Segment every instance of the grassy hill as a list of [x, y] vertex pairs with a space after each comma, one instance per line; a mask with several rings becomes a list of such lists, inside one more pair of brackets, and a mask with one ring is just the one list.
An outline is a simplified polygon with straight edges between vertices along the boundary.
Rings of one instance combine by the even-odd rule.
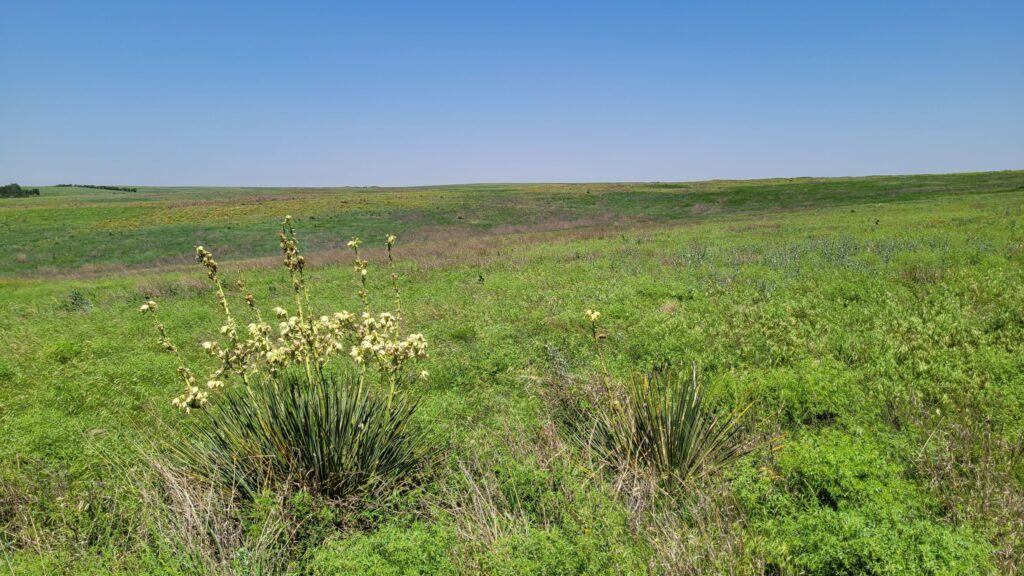
[[308, 252], [344, 249], [349, 237], [378, 238], [389, 232], [417, 242], [473, 238], [501, 234], [590, 229], [599, 231], [639, 225], [707, 222], [744, 214], [936, 198], [948, 195], [1012, 192], [1024, 189], [1024, 172], [995, 173], [861, 178], [800, 178], [771, 180], [620, 184], [507, 184], [404, 188], [140, 188], [136, 193], [80, 188], [42, 187], [40, 198], [6, 200], [0, 204], [0, 238], [5, 251], [0, 260], [1, 276], [105, 271], [192, 262], [192, 250], [197, 243], [212, 247], [223, 260], [275, 256], [277, 222], [286, 213], [297, 217]]
[[[40, 198], [0, 200], [0, 549], [13, 573], [257, 573], [260, 568], [322, 574], [636, 574], [1010, 574], [1024, 565], [1024, 171], [958, 175], [639, 184], [487, 185], [410, 188], [269, 189], [140, 187], [138, 192], [42, 187]], [[284, 214], [291, 214], [307, 257], [313, 304], [327, 310], [360, 308], [347, 240], [356, 234], [368, 243], [370, 301], [385, 307], [391, 295], [380, 246], [386, 232], [398, 234], [397, 263], [406, 322], [430, 341], [429, 379], [416, 384], [417, 423], [443, 447], [421, 483], [374, 508], [354, 511], [300, 493], [203, 508], [206, 514], [191, 518], [160, 463], [177, 434], [187, 433], [189, 418], [170, 406], [177, 389], [174, 358], [162, 353], [139, 307], [148, 297], [159, 301], [163, 320], [189, 362], [209, 365], [198, 345], [221, 326], [216, 301], [192, 254], [199, 242], [217, 254], [234, 303], [243, 296], [232, 284], [241, 276], [263, 306], [288, 305], [275, 231]], [[598, 464], [567, 430], [565, 404], [601, 381], [602, 363], [616, 381], [656, 367], [689, 367], [695, 363], [715, 410], [752, 403], [744, 436], [755, 450], [683, 493], [664, 498]], [[593, 344], [585, 309], [601, 310], [601, 358]]]

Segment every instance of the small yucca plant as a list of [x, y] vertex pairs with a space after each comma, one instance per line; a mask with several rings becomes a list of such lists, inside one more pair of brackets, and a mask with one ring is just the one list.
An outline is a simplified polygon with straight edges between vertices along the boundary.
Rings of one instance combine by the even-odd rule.
[[586, 440], [610, 463], [633, 470], [652, 469], [665, 484], [680, 484], [709, 474], [749, 452], [752, 446], [742, 438], [742, 424], [750, 405], [742, 406], [723, 414], [716, 413], [706, 406], [702, 387], [698, 382], [695, 364], [690, 373], [673, 370], [663, 370], [635, 377], [620, 390], [610, 385], [601, 346], [604, 337], [598, 326], [599, 312], [589, 309], [585, 313], [606, 379], [603, 401], [598, 401], [591, 433]]
[[309, 385], [304, 374], [292, 372], [257, 378], [248, 386], [230, 389], [204, 413], [194, 431], [201, 441], [188, 444], [184, 452], [189, 459], [207, 461], [224, 482], [231, 482], [245, 495], [250, 496], [285, 483], [328, 498], [341, 499], [398, 486], [418, 469], [429, 450], [428, 441], [410, 425], [417, 403], [403, 394], [391, 398], [360, 385], [358, 374], [351, 371], [329, 374]]
[[680, 483], [709, 474], [747, 453], [750, 449], [742, 439], [740, 425], [748, 407], [742, 407], [724, 414], [716, 414], [705, 406], [703, 391], [693, 369], [692, 374], [673, 372], [659, 372], [634, 378], [626, 385], [622, 399], [613, 399], [608, 409], [598, 414], [594, 432], [595, 448], [615, 463], [630, 465], [649, 466], [658, 472], [659, 476], [670, 483]]

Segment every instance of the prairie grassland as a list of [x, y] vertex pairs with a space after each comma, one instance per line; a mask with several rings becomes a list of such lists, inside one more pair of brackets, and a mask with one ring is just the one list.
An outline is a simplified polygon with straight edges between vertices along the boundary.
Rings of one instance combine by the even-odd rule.
[[[139, 193], [43, 188], [41, 197], [0, 202], [0, 275], [0, 551], [13, 573], [126, 573], [576, 574], [1014, 574], [1024, 564], [1024, 171], [991, 174], [670, 184], [506, 185], [387, 190], [141, 189]], [[242, 504], [193, 487], [159, 463], [164, 448], [186, 419], [169, 404], [178, 391], [174, 359], [160, 353], [139, 306], [148, 296], [160, 300], [162, 318], [190, 361], [203, 366], [199, 342], [220, 325], [216, 303], [197, 266], [183, 267], [197, 241], [218, 253], [229, 281], [242, 276], [259, 301], [273, 305], [289, 298], [279, 287], [287, 272], [271, 264], [276, 224], [284, 213], [292, 213], [308, 254], [312, 299], [324, 309], [360, 308], [344, 243], [354, 234], [381, 244], [385, 232], [396, 233], [405, 318], [430, 340], [429, 380], [416, 384], [419, 423], [445, 447], [422, 485], [369, 510], [349, 511], [305, 494], [274, 494]], [[687, 493], [668, 497], [596, 464], [587, 448], [571, 440], [559, 398], [584, 398], [601, 370], [583, 312], [600, 309], [604, 362], [616, 379], [656, 367], [697, 365], [711, 405], [721, 409], [753, 402], [746, 436], [756, 449]], [[369, 252], [373, 304], [386, 308], [389, 296], [381, 252]]]
[[214, 247], [223, 261], [275, 255], [276, 245], [265, 240], [276, 233], [277, 218], [290, 213], [301, 222], [307, 251], [342, 249], [349, 236], [376, 238], [391, 232], [409, 241], [476, 237], [480, 235], [587, 228], [604, 229], [641, 224], [690, 222], [726, 218], [737, 214], [866, 203], [923, 199], [954, 193], [967, 194], [1019, 190], [1024, 184], [1024, 174], [1015, 171], [985, 174], [827, 179], [813, 178], [683, 183], [525, 185], [507, 184], [388, 189], [378, 188], [139, 188], [138, 192], [42, 187], [42, 197], [0, 202], [0, 238], [4, 239], [0, 263], [0, 276], [69, 274], [78, 269], [109, 271], [128, 267], [157, 268], [169, 264], [190, 262], [196, 243]]

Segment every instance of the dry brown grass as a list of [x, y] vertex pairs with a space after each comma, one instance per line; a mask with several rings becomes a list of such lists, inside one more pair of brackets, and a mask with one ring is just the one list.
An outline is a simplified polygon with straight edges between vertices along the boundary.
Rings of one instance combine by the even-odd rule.
[[[562, 230], [559, 224], [550, 222], [533, 225], [534, 230], [503, 234], [488, 233], [457, 226], [424, 228], [413, 232], [404, 238], [399, 251], [400, 260], [416, 262], [418, 268], [425, 270], [457, 264], [482, 265], [498, 260], [507, 260], [509, 251], [529, 245], [558, 241], [595, 239], [615, 236], [625, 231], [666, 229], [670, 224], [645, 224], [610, 228], [602, 225]], [[24, 278], [81, 279], [118, 275], [146, 275], [154, 273], [174, 273], [194, 270], [195, 263], [193, 255], [182, 255], [134, 265], [90, 264], [75, 268], [42, 268], [25, 274]], [[352, 255], [350, 250], [341, 248], [306, 253], [306, 260], [314, 266], [351, 263]], [[280, 267], [280, 256], [274, 256], [233, 260], [224, 258], [237, 270]], [[386, 257], [384, 249], [367, 245], [361, 249], [361, 255], [372, 262], [383, 263]]]
[[291, 494], [288, 490], [270, 493], [256, 515], [250, 506], [244, 521], [238, 493], [230, 488], [204, 480], [200, 476], [156, 456], [150, 456], [136, 473], [134, 480], [145, 516], [145, 522], [140, 525], [140, 540], [148, 544], [159, 543], [161, 549], [173, 551], [181, 560], [171, 561], [184, 571], [215, 575], [236, 575], [241, 565], [245, 574], [283, 574], [300, 549], [298, 535], [305, 528], [308, 519], [294, 516], [290, 503]]
[[898, 274], [905, 281], [912, 284], [932, 284], [941, 282], [945, 275], [945, 271], [941, 266], [922, 264], [912, 264], [900, 269]]
[[[303, 520], [290, 516], [286, 493], [275, 494], [262, 517], [243, 524], [235, 492], [213, 485], [157, 456], [147, 456], [134, 465], [117, 459], [109, 461], [110, 468], [87, 484], [73, 484], [62, 475], [38, 475], [31, 472], [39, 466], [24, 463], [0, 477], [0, 554], [23, 551], [42, 557], [71, 550], [76, 552], [61, 557], [68, 574], [74, 572], [79, 562], [92, 566], [87, 545], [98, 546], [130, 556], [145, 550], [151, 569], [161, 573], [191, 573], [229, 576], [237, 573], [239, 554], [244, 554], [248, 574], [281, 574], [294, 556], [295, 533], [303, 528]], [[117, 556], [105, 560], [116, 566]]]
[[914, 463], [915, 472], [926, 482], [943, 505], [947, 517], [955, 523], [974, 525], [987, 535], [996, 547], [995, 559], [1002, 574], [1024, 574], [1024, 487], [1016, 475], [1024, 464], [1024, 436], [1009, 438], [989, 419], [968, 413], [947, 417], [928, 411], [919, 411], [917, 422], [929, 434]]
[[140, 496], [146, 508], [164, 513], [151, 515], [149, 531], [167, 547], [185, 549], [201, 566], [206, 574], [226, 573], [233, 554], [243, 543], [243, 535], [235, 499], [232, 494], [199, 479], [156, 458], [150, 458], [148, 463], [149, 477], [140, 487]]
[[138, 285], [137, 290], [140, 296], [144, 298], [154, 299], [164, 299], [177, 296], [186, 295], [194, 295], [205, 294], [209, 289], [209, 284], [201, 279], [192, 277], [188, 277], [177, 280], [168, 280], [164, 281], [154, 280], [147, 280], [141, 281]]
[[[518, 500], [511, 498], [502, 490], [493, 466], [488, 465], [475, 454], [457, 462], [459, 476], [455, 481], [442, 484], [444, 506], [454, 519], [459, 537], [471, 546], [488, 547], [503, 538], [517, 533], [523, 534], [530, 528], [533, 522]], [[553, 424], [549, 422], [533, 434], [521, 428], [513, 429], [506, 426], [504, 433], [504, 444], [511, 449], [517, 460], [532, 459], [543, 471], [550, 471], [567, 460], [569, 449], [562, 441]], [[542, 518], [539, 526], [545, 529], [550, 528], [550, 519]]]
[[690, 211], [691, 215], [698, 216], [712, 214], [722, 211], [722, 208], [720, 204], [712, 203], [704, 203], [698, 202], [691, 207]]
[[697, 576], [709, 574], [745, 575], [765, 575], [766, 565], [751, 548], [744, 526], [744, 519], [735, 501], [724, 484], [713, 481], [695, 485], [688, 492], [688, 497], [669, 508], [648, 510], [644, 517], [645, 529], [654, 536], [651, 540], [654, 549], [653, 572], [669, 576]]

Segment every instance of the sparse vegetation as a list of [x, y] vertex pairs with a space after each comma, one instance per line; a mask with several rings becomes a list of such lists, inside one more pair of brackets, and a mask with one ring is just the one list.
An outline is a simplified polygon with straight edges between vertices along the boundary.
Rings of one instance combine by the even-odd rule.
[[[778, 181], [341, 190], [143, 190], [129, 198], [102, 190], [46, 189], [38, 200], [0, 205], [0, 236], [9, 254], [0, 264], [0, 537], [0, 565], [17, 574], [279, 574], [1019, 574], [1024, 566], [1024, 299], [1024, 172], [990, 174]], [[352, 354], [352, 346], [407, 342], [413, 329], [430, 341], [430, 353], [400, 365]], [[287, 225], [275, 243], [279, 214], [291, 212], [304, 249]], [[409, 242], [389, 258], [389, 229]], [[349, 245], [351, 234], [380, 240], [380, 247]]]

